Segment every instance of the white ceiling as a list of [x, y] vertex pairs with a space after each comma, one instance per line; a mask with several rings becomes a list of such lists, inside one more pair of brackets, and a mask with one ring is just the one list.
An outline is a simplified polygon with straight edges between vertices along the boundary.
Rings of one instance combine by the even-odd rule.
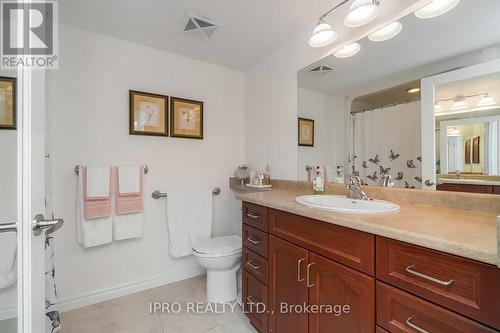
[[[401, 20], [403, 24], [403, 31], [395, 38], [388, 41], [376, 43], [370, 41], [366, 38], [360, 41], [362, 48], [361, 52], [352, 58], [340, 59], [330, 56], [319, 62], [325, 62], [334, 67], [334, 71], [327, 74], [319, 74], [307, 73], [311, 66], [299, 72], [299, 86], [331, 94], [347, 93], [359, 87], [378, 80], [385, 80], [391, 76], [397, 76], [400, 72], [409, 71], [445, 59], [495, 44], [500, 43], [499, 19], [500, 15], [500, 0], [478, 0], [472, 1], [462, 0], [454, 10], [440, 17], [424, 20], [416, 18], [412, 13]], [[408, 80], [418, 79], [413, 77]]]
[[[240, 70], [249, 68], [298, 33], [307, 29], [312, 31], [319, 15], [328, 10], [341, 0], [168, 0], [64, 0], [59, 2], [60, 20], [64, 23], [92, 31], [109, 35], [158, 49], [164, 50]], [[182, 32], [187, 18], [187, 11], [210, 18], [222, 24], [210, 40], [200, 40]]]

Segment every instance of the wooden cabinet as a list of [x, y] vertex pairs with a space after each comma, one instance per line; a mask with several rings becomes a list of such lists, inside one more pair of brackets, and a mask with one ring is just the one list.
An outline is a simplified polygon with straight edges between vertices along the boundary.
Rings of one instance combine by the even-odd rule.
[[496, 331], [487, 327], [440, 307], [382, 283], [377, 282], [377, 324], [390, 332], [421, 332], [444, 333], [492, 333]]
[[[500, 330], [500, 269], [493, 266], [328, 223], [252, 204], [243, 203], [243, 300], [245, 309], [252, 324], [260, 333], [383, 333], [392, 332], [473, 333], [494, 332]], [[261, 312], [263, 305], [267, 311]]]
[[494, 186], [493, 189], [493, 193], [495, 194], [499, 194], [500, 196], [500, 186]]
[[496, 193], [494, 194], [499, 194], [498, 192], [494, 192], [494, 187], [492, 186], [486, 185], [464, 184], [456, 184], [447, 183], [443, 184], [437, 185], [437, 190], [442, 191], [464, 192], [473, 193], [491, 194]]
[[337, 332], [347, 332], [372, 333], [375, 326], [375, 279], [345, 266], [313, 253], [310, 253], [309, 263], [310, 267], [309, 296], [309, 304], [318, 306], [333, 305], [335, 310], [333, 314], [324, 312], [320, 313], [313, 313], [309, 314], [309, 333], [321, 333], [332, 332], [332, 327]]
[[308, 303], [308, 289], [306, 283], [306, 272], [309, 256], [309, 251], [285, 241], [271, 235], [270, 240], [269, 276], [270, 308], [271, 312], [270, 321], [271, 332], [278, 333], [302, 333], [308, 331], [308, 317], [307, 313], [297, 313], [284, 311], [281, 307], [284, 305], [303, 305]]

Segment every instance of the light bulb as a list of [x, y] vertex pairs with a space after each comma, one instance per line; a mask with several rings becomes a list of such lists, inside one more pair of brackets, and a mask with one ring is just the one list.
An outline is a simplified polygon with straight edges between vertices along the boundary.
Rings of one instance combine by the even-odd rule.
[[357, 54], [361, 49], [361, 48], [360, 44], [356, 43], [352, 43], [343, 47], [343, 48], [338, 51], [334, 53], [334, 56], [338, 58], [346, 58], [351, 57]]
[[440, 113], [438, 112], [443, 112], [444, 110], [441, 105], [440, 105], [436, 103], [434, 106], [434, 108], [435, 112]]
[[396, 36], [402, 31], [402, 24], [398, 21], [396, 21], [376, 31], [368, 36], [368, 37], [371, 41], [378, 42], [388, 40], [395, 37]]
[[433, 0], [431, 3], [416, 11], [415, 10], [415, 15], [419, 18], [425, 19], [432, 18], [445, 14], [453, 9], [459, 4], [460, 0]]
[[483, 98], [479, 101], [478, 106], [481, 107], [489, 106], [494, 105], [496, 104], [495, 100], [490, 96], [486, 93]]
[[309, 40], [309, 45], [315, 48], [324, 47], [331, 44], [335, 41], [337, 37], [337, 33], [333, 30], [331, 26], [323, 21], [321, 20], [315, 28], [311, 37]]
[[454, 103], [452, 107], [452, 110], [461, 110], [467, 108], [467, 104], [464, 96], [458, 96], [454, 99]]
[[345, 17], [344, 22], [345, 26], [350, 27], [357, 27], [362, 26], [370, 22], [375, 19], [378, 15], [380, 11], [378, 1], [374, 0], [355, 0], [350, 7], [349, 14]]

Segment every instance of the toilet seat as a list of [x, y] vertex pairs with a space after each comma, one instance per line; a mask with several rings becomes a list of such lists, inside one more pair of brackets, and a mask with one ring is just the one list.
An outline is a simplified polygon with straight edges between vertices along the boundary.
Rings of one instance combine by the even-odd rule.
[[194, 256], [207, 257], [222, 257], [234, 255], [242, 253], [242, 239], [238, 236], [234, 235], [232, 236], [226, 236], [211, 238], [213, 239], [204, 240], [192, 246]]

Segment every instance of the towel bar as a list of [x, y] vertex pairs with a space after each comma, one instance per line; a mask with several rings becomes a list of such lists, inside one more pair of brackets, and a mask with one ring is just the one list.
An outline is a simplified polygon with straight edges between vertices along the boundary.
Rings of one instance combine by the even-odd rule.
[[[75, 168], [75, 172], [78, 176], [80, 172], [80, 169], [83, 167], [80, 165], [76, 165]], [[147, 165], [143, 165], [144, 173], [145, 174], [147, 174], [149, 170], [148, 166]]]
[[[165, 198], [169, 195], [165, 192], [162, 192], [157, 190], [152, 193], [152, 198], [156, 199]], [[221, 189], [218, 187], [217, 187], [213, 189], [212, 192], [214, 195], [218, 195], [221, 193]]]

